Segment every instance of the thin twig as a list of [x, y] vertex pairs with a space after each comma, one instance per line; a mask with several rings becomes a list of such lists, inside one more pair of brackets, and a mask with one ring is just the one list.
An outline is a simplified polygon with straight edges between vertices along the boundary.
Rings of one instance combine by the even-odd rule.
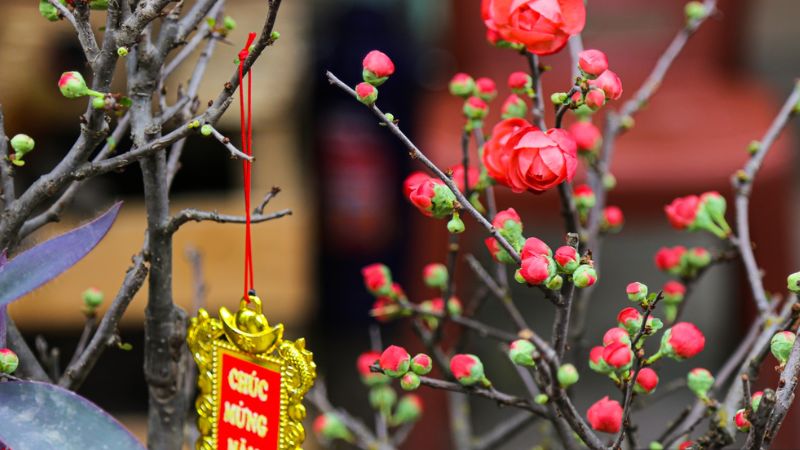
[[[214, 211], [205, 211], [189, 208], [181, 211], [168, 221], [167, 232], [173, 233], [186, 223], [192, 221], [198, 222], [203, 221], [211, 221], [219, 223], [231, 223], [244, 224], [248, 219], [244, 216], [240, 216], [221, 214]], [[291, 209], [283, 209], [271, 214], [263, 215], [252, 215], [250, 218], [251, 223], [259, 223], [276, 219], [292, 214]]]

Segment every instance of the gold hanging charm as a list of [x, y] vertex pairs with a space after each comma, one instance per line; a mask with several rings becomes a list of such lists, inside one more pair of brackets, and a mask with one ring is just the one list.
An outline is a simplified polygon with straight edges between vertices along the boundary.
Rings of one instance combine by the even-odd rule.
[[316, 377], [316, 369], [312, 353], [305, 349], [305, 338], [294, 341], [284, 340], [282, 323], [272, 327], [262, 312], [262, 302], [256, 295], [249, 295], [249, 302], [242, 298], [237, 313], [232, 313], [224, 307], [220, 308], [219, 319], [211, 318], [206, 310], [201, 309], [196, 317], [191, 319], [186, 340], [198, 367], [198, 395], [195, 404], [198, 415], [197, 424], [200, 435], [194, 447], [198, 450], [299, 450], [306, 436], [302, 422], [306, 416], [306, 410], [302, 402], [304, 396], [312, 386]]

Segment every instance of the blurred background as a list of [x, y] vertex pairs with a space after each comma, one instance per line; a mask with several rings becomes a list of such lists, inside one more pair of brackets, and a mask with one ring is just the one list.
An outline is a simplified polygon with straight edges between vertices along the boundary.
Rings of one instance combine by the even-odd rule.
[[[460, 161], [461, 101], [447, 94], [447, 81], [457, 71], [494, 78], [501, 91], [486, 126], [499, 119], [499, 105], [508, 93], [505, 81], [510, 72], [528, 68], [515, 52], [493, 48], [485, 42], [479, 0], [318, 0], [306, 2], [284, 1], [277, 25], [282, 37], [254, 67], [255, 125], [253, 196], [260, 199], [273, 185], [283, 188], [268, 210], [290, 207], [294, 215], [254, 227], [256, 284], [270, 320], [285, 323], [289, 337], [307, 336], [333, 402], [370, 420], [367, 393], [356, 377], [355, 358], [369, 346], [371, 296], [364, 290], [359, 269], [372, 262], [385, 262], [414, 302], [435, 296], [422, 285], [421, 269], [428, 262], [444, 262], [447, 238], [444, 223], [422, 217], [402, 197], [401, 182], [416, 167], [404, 150], [365, 110], [325, 80], [326, 69], [353, 86], [360, 80], [361, 60], [370, 49], [381, 49], [393, 59], [398, 71], [380, 90], [380, 108], [393, 113], [423, 151], [445, 168]], [[587, 345], [599, 340], [626, 302], [623, 286], [636, 279], [656, 288], [667, 279], [653, 264], [653, 255], [660, 246], [697, 245], [719, 248], [719, 243], [702, 235], [676, 232], [669, 227], [661, 207], [677, 196], [717, 189], [730, 199], [729, 177], [745, 162], [748, 142], [760, 138], [800, 72], [798, 16], [800, 2], [728, 0], [720, 3], [720, 13], [701, 28], [672, 68], [658, 94], [637, 117], [634, 129], [620, 138], [612, 169], [619, 183], [608, 201], [623, 208], [627, 221], [623, 233], [606, 238], [602, 252], [600, 282], [590, 304]], [[68, 23], [45, 23], [31, 1], [5, 0], [1, 8], [7, 24], [0, 29], [0, 95], [8, 135], [23, 132], [35, 137], [38, 145], [16, 177], [20, 189], [51, 168], [78, 134], [78, 118], [86, 105], [57, 96], [56, 81], [63, 70], [85, 70], [79, 46]], [[77, 267], [11, 308], [11, 313], [31, 343], [38, 334], [60, 349], [66, 364], [83, 325], [80, 292], [94, 285], [113, 297], [133, 254], [141, 247], [145, 224], [139, 170], [134, 165], [122, 173], [94, 180], [81, 191], [63, 222], [44, 228], [27, 246], [80, 223], [120, 198], [126, 201], [122, 214], [104, 242]], [[584, 46], [604, 50], [626, 89], [622, 102], [634, 92], [683, 21], [683, 3], [665, 0], [607, 0], [589, 3]], [[751, 217], [756, 254], [765, 270], [768, 290], [783, 291], [786, 274], [800, 267], [798, 229], [797, 144], [791, 128], [770, 154], [754, 188]], [[712, 268], [693, 293], [685, 317], [697, 323], [707, 336], [706, 350], [692, 362], [663, 364], [659, 372], [663, 384], [694, 367], [718, 368], [746, 330], [753, 312], [738, 262]], [[195, 248], [202, 256], [208, 309], [234, 305], [240, 292], [243, 227], [192, 222], [175, 235], [174, 299], [191, 311], [195, 281], [185, 251]], [[145, 296], [141, 292], [123, 320], [121, 336], [134, 350], [109, 349], [80, 391], [140, 432], [147, 395], [141, 371]], [[172, 210], [191, 207], [238, 214], [242, 210], [240, 166], [214, 140], [192, 137], [188, 143], [173, 190]], [[266, 7], [264, 1], [238, 0], [225, 9], [240, 25], [229, 37], [233, 45], [219, 45], [200, 92], [200, 103], [214, 97], [235, 68], [232, 62], [248, 30], [259, 30]], [[516, 195], [500, 187], [498, 205], [515, 207], [524, 220], [526, 232], [557, 246], [564, 239], [556, 194]], [[413, 431], [406, 448], [450, 448], [445, 396], [422, 388], [427, 418]], [[495, 343], [472, 339], [470, 351], [481, 356], [494, 383], [513, 394], [524, 390]], [[649, 427], [667, 423], [689, 401], [688, 391], [680, 391], [638, 415], [642, 443], [656, 437]], [[607, 380], [587, 370], [585, 354], [574, 361], [583, 375], [576, 394], [579, 412], [613, 390]], [[553, 309], [537, 292], [515, 287], [516, 301], [537, 330], [550, 330]], [[568, 54], [543, 58], [553, 69], [544, 76], [545, 94], [570, 87]], [[488, 402], [472, 400], [475, 432], [484, 432], [513, 413]], [[405, 324], [382, 326], [383, 342], [403, 343], [413, 352], [423, 350]], [[461, 246], [488, 264], [482, 233], [470, 218]], [[457, 294], [466, 302], [477, 286], [467, 266], [457, 266]], [[489, 300], [479, 313], [482, 320], [499, 325], [506, 323], [501, 307]], [[784, 443], [800, 441], [800, 414], [794, 413], [783, 427]], [[539, 441], [539, 428], [509, 441], [504, 449], [529, 448]], [[224, 135], [238, 136], [238, 115], [231, 109], [219, 126]], [[190, 66], [167, 83], [171, 93], [188, 78]], [[104, 14], [94, 12], [94, 24], [102, 26]]]

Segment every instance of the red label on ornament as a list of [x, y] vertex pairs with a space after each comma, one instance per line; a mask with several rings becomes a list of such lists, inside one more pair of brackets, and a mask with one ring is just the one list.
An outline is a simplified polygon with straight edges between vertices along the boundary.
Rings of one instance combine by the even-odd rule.
[[277, 450], [280, 426], [281, 375], [278, 368], [267, 368], [274, 365], [268, 362], [256, 363], [234, 352], [218, 348], [219, 358], [217, 386], [218, 392], [217, 432], [217, 450]]

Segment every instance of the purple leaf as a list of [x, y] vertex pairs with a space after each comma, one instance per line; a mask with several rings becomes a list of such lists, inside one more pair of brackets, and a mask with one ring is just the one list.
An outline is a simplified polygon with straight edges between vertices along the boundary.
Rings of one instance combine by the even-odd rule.
[[145, 450], [135, 437], [110, 415], [86, 399], [72, 392], [51, 384], [31, 381], [14, 380], [0, 383], [0, 442], [14, 450], [75, 449], [108, 450]]
[[30, 292], [56, 277], [74, 265], [89, 253], [105, 236], [116, 218], [122, 203], [118, 202], [101, 216], [84, 225], [36, 246], [20, 254], [0, 267], [0, 306], [6, 305]]

